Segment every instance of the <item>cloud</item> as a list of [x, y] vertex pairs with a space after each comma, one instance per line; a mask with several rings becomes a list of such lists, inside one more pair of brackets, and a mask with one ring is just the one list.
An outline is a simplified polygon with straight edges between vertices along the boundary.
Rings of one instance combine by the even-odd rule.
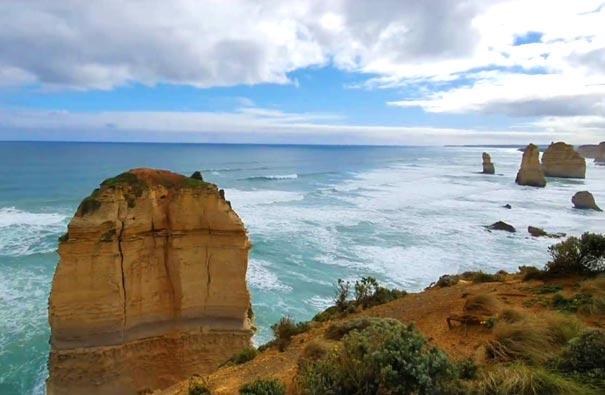
[[387, 144], [422, 145], [457, 144], [524, 144], [528, 141], [547, 143], [554, 140], [564, 140], [579, 144], [597, 141], [600, 131], [587, 124], [581, 134], [576, 129], [554, 128], [541, 125], [525, 124], [513, 129], [491, 130], [410, 126], [388, 126], [351, 124], [335, 114], [289, 113], [260, 108], [243, 108], [234, 112], [130, 112], [122, 111], [100, 112], [36, 111], [0, 110], [0, 128], [4, 139], [84, 140], [123, 141], [234, 142], [328, 144]]

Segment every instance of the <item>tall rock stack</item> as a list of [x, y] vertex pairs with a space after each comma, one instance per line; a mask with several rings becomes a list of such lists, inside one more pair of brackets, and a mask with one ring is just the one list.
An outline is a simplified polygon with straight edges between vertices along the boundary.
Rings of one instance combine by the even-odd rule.
[[491, 158], [489, 154], [485, 152], [484, 151], [482, 155], [483, 167], [483, 174], [495, 174], [495, 169], [494, 165], [491, 161]]
[[250, 345], [252, 333], [249, 317], [250, 299], [246, 284], [246, 272], [250, 245], [244, 225], [215, 185], [169, 172], [149, 169], [135, 169], [103, 182], [79, 207], [59, 245], [60, 260], [54, 276], [49, 302], [49, 318], [51, 329], [51, 345], [47, 394], [127, 395], [165, 387], [196, 373], [207, 374], [238, 351]]
[[537, 187], [546, 187], [546, 182], [544, 172], [540, 163], [539, 156], [539, 150], [537, 146], [533, 144], [529, 144], [524, 151], [520, 168], [517, 174], [516, 181], [517, 184]]
[[542, 157], [542, 166], [545, 176], [549, 177], [572, 178], [579, 178], [584, 179], [586, 171], [586, 161], [572, 146], [563, 142], [557, 142], [550, 145], [544, 153]]
[[595, 163], [599, 165], [605, 165], [605, 142], [601, 142], [597, 147], [597, 151], [595, 157]]

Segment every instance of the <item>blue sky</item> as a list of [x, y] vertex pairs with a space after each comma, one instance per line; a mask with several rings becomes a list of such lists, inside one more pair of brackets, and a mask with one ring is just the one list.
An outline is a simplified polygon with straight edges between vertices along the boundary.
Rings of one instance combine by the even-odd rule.
[[383, 0], [372, 2], [332, 1], [270, 2], [231, 1], [117, 2], [37, 1], [25, 2], [9, 0], [0, 3], [0, 23], [5, 27], [0, 37], [0, 140], [47, 140], [215, 142], [397, 144], [547, 143], [555, 139], [587, 144], [605, 139], [605, 11], [601, 1], [469, 1], [437, 0], [430, 2]]

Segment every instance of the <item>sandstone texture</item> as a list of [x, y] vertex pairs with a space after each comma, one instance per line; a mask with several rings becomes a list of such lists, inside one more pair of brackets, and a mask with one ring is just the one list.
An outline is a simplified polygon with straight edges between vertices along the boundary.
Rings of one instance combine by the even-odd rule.
[[601, 165], [605, 165], [605, 142], [601, 142], [597, 147], [597, 151], [595, 155], [595, 163]]
[[73, 394], [134, 394], [166, 387], [193, 374], [208, 374], [239, 350], [250, 345], [252, 333], [250, 319], [250, 298], [246, 283], [249, 242], [244, 225], [215, 185], [166, 171], [146, 169], [135, 169], [103, 182], [79, 207], [59, 245], [60, 259], [53, 280], [49, 303], [49, 320], [51, 328], [51, 346], [47, 392], [52, 395]]
[[491, 161], [491, 157], [488, 153], [484, 152], [482, 155], [483, 165], [483, 174], [495, 174], [495, 169], [494, 165]]
[[539, 160], [539, 150], [537, 146], [533, 144], [529, 144], [524, 151], [520, 168], [517, 174], [516, 181], [517, 184], [537, 187], [545, 187], [546, 185], [545, 175]]
[[602, 211], [596, 203], [594, 196], [590, 192], [586, 191], [580, 191], [575, 194], [572, 198], [572, 203], [574, 204], [574, 208], [581, 209], [600, 211]]
[[572, 146], [563, 142], [556, 142], [558, 143], [553, 143], [547, 148], [542, 157], [542, 166], [545, 176], [549, 177], [572, 178], [585, 178], [586, 170], [586, 160], [579, 154], [575, 150]]

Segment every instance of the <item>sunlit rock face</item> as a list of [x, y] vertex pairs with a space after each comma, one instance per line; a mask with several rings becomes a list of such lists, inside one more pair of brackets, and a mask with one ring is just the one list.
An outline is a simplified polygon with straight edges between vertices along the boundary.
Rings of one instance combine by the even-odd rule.
[[236, 352], [249, 345], [252, 333], [249, 318], [250, 299], [246, 283], [246, 274], [250, 245], [244, 225], [222, 193], [215, 185], [169, 172], [149, 169], [135, 169], [103, 182], [79, 207], [59, 245], [60, 258], [53, 281], [49, 302], [49, 318], [51, 329], [51, 348], [47, 389], [48, 394], [135, 394], [141, 391], [166, 387], [195, 373], [204, 374], [212, 371]]
[[540, 163], [539, 156], [539, 148], [533, 144], [529, 144], [524, 151], [520, 168], [517, 174], [516, 181], [517, 184], [537, 187], [546, 187], [546, 182], [544, 172]]
[[563, 142], [557, 142], [550, 145], [544, 153], [542, 159], [542, 166], [545, 176], [549, 177], [570, 178], [585, 178], [586, 168], [586, 161], [572, 146]]

